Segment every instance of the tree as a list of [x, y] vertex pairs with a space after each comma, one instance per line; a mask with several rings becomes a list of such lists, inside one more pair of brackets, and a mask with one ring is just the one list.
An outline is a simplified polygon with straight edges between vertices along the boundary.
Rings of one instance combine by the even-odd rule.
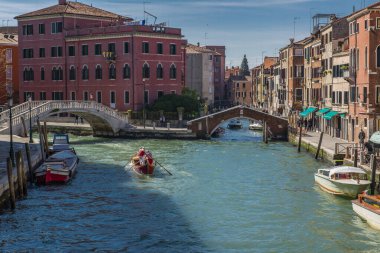
[[199, 109], [199, 101], [195, 98], [188, 96], [173, 94], [169, 94], [162, 96], [154, 103], [150, 109], [154, 111], [157, 111], [162, 110], [166, 112], [177, 112], [177, 108], [179, 107], [183, 107], [184, 108], [184, 112], [188, 112], [190, 113], [197, 112]]
[[241, 65], [239, 72], [239, 75], [242, 76], [246, 76], [250, 75], [249, 67], [248, 65], [248, 61], [246, 57], [246, 55], [244, 55]]

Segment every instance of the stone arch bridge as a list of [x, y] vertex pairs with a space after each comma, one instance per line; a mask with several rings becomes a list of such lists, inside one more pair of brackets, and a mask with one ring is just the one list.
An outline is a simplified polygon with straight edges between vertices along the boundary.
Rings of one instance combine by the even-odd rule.
[[245, 118], [263, 122], [266, 122], [268, 136], [273, 140], [287, 140], [288, 136], [288, 120], [281, 117], [271, 115], [267, 113], [261, 111], [260, 109], [243, 106], [236, 106], [223, 111], [207, 115], [193, 120], [188, 122], [188, 129], [192, 130], [193, 133], [196, 133], [199, 138], [209, 138], [213, 132], [217, 129], [219, 125], [228, 120], [236, 118]]
[[[121, 129], [132, 128], [134, 127], [128, 123], [127, 115], [118, 112], [106, 106], [93, 101], [31, 101], [12, 107], [12, 130], [13, 134], [22, 136], [29, 128], [30, 117], [32, 120], [32, 126], [36, 123], [38, 119], [43, 120], [52, 115], [59, 113], [69, 113], [80, 116], [87, 121], [92, 127], [94, 136], [117, 136]], [[9, 134], [10, 111], [9, 109], [0, 113], [0, 134]]]

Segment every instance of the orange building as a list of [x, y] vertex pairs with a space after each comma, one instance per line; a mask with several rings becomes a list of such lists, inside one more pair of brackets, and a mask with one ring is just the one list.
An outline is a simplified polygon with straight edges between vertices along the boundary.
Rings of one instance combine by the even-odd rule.
[[0, 106], [0, 110], [4, 109], [7, 102], [7, 99], [10, 93], [14, 99], [13, 103], [15, 104], [18, 103], [19, 86], [18, 69], [18, 36], [13, 34], [5, 33], [0, 33]]

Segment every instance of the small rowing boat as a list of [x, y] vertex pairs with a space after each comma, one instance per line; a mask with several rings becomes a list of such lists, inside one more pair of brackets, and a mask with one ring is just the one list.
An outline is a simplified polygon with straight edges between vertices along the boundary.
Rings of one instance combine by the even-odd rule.
[[153, 158], [153, 156], [150, 151], [145, 151], [145, 147], [143, 147], [139, 149], [139, 151], [132, 157], [130, 165], [133, 170], [133, 171], [139, 175], [153, 175], [155, 167], [155, 162]]

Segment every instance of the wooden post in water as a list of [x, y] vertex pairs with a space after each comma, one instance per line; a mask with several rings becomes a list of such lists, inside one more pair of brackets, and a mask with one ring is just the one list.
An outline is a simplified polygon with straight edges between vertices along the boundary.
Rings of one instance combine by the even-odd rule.
[[268, 134], [267, 123], [268, 122], [264, 121], [264, 134], [265, 138], [264, 141], [267, 145], [268, 143]]
[[48, 157], [49, 152], [48, 139], [47, 128], [47, 124], [45, 120], [44, 122], [44, 141], [46, 153], [46, 157]]
[[25, 147], [27, 159], [28, 164], [29, 176], [30, 184], [33, 184], [33, 179], [34, 181], [33, 176], [32, 165], [31, 160], [30, 147], [29, 143], [25, 143]]
[[302, 151], [301, 150], [301, 146], [302, 136], [302, 125], [303, 125], [301, 122], [300, 127], [299, 139], [298, 148], [298, 152]]
[[375, 189], [376, 183], [375, 179], [376, 175], [376, 158], [374, 154], [371, 154], [370, 162], [371, 172], [372, 170], [371, 181], [370, 189], [371, 191], [371, 195], [374, 195], [375, 193]]
[[46, 158], [45, 157], [44, 146], [43, 142], [43, 138], [41, 129], [41, 125], [39, 119], [37, 119], [37, 124], [39, 136], [40, 147], [41, 151], [42, 159], [44, 162]]
[[318, 159], [319, 154], [320, 150], [323, 137], [324, 132], [322, 131], [320, 135], [320, 137], [317, 150], [315, 157], [315, 159]]
[[25, 121], [24, 117], [21, 117], [21, 120], [23, 128], [23, 137], [27, 137], [29, 135], [27, 133], [28, 131], [26, 127]]
[[354, 167], [357, 167], [358, 161], [358, 151], [356, 148], [354, 151]]
[[23, 177], [22, 173], [21, 162], [22, 156], [21, 151], [17, 151], [16, 156], [16, 163], [17, 175], [18, 193], [19, 198], [23, 198], [23, 192], [24, 194], [23, 185]]
[[11, 209], [14, 210], [16, 206], [15, 203], [16, 202], [15, 197], [14, 184], [13, 180], [13, 176], [12, 169], [13, 171], [12, 162], [10, 158], [7, 158], [7, 166], [8, 182], [9, 186], [10, 200]]

